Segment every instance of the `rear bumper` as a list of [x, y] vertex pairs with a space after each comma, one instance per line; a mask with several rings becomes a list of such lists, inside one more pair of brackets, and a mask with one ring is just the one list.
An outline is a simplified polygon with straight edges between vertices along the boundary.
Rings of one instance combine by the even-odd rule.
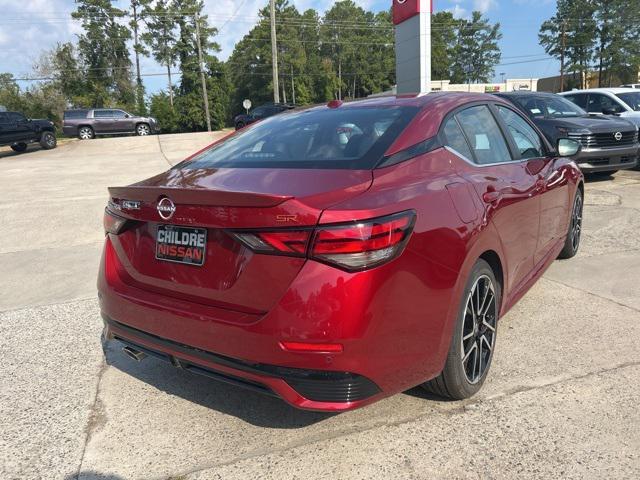
[[170, 363], [176, 367], [220, 381], [264, 394], [281, 398], [299, 408], [324, 411], [337, 411], [356, 408], [370, 402], [381, 392], [378, 386], [370, 380], [360, 375], [346, 372], [341, 372], [303, 369], [248, 362], [230, 357], [198, 349], [132, 328], [103, 316], [105, 324], [105, 339], [118, 341], [123, 344], [146, 354]]
[[[107, 236], [98, 281], [101, 313], [106, 319], [108, 337], [138, 345], [156, 352], [172, 363], [204, 374], [233, 377], [235, 384], [245, 382], [274, 394], [297, 408], [326, 411], [341, 411], [360, 407], [417, 385], [437, 375], [442, 369], [449, 343], [446, 337], [448, 313], [456, 277], [449, 270], [407, 250], [391, 263], [365, 272], [347, 273], [313, 261], [307, 261], [281, 298], [264, 314], [243, 314], [128, 284], [118, 271], [119, 258]], [[343, 351], [331, 353], [297, 352], [283, 349], [279, 342], [338, 343]], [[442, 283], [425, 285], [418, 273], [429, 270]]]
[[633, 168], [637, 165], [639, 150], [637, 145], [621, 148], [615, 148], [587, 149], [583, 149], [575, 160], [581, 170], [588, 173], [593, 172], [601, 172]]

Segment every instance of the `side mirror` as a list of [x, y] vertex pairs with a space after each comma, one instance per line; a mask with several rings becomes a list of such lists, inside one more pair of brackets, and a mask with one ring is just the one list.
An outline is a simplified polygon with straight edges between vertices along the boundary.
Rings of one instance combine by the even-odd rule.
[[127, 113], [125, 114], [125, 118], [131, 118], [131, 115]]
[[602, 111], [603, 114], [606, 115], [616, 115], [617, 113], [615, 109], [609, 108], [603, 108]]
[[560, 157], [571, 157], [576, 155], [580, 152], [581, 148], [581, 144], [577, 141], [573, 139], [563, 138], [559, 138], [557, 145], [557, 152]]

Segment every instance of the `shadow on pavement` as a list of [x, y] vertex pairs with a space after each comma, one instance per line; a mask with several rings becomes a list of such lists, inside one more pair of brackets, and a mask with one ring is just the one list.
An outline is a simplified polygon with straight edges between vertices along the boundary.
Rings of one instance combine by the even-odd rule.
[[125, 480], [124, 478], [118, 475], [108, 474], [103, 474], [98, 472], [92, 471], [83, 471], [78, 474], [65, 477], [65, 480]]
[[129, 375], [166, 393], [180, 397], [186, 400], [240, 419], [255, 426], [280, 429], [294, 429], [306, 427], [334, 416], [335, 414], [297, 410], [281, 400], [220, 382], [176, 368], [156, 358], [148, 357], [139, 363], [122, 354], [119, 342], [111, 341], [105, 350], [107, 364]]
[[29, 146], [26, 151], [21, 153], [15, 152], [9, 148], [5, 149], [0, 149], [0, 159], [12, 157], [28, 157], [30, 153], [34, 153], [43, 149], [39, 146], [33, 146]]

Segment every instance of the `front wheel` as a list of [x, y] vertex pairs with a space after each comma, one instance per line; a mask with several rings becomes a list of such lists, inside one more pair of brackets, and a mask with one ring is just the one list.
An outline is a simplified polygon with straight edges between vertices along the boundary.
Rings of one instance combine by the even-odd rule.
[[150, 134], [150, 129], [149, 125], [145, 124], [138, 124], [136, 128], [136, 134], [139, 136], [146, 136]]
[[41, 135], [40, 142], [39, 142], [42, 148], [46, 150], [52, 149], [56, 147], [57, 145], [57, 140], [55, 136], [52, 132], [46, 131]]
[[491, 363], [496, 342], [497, 326], [500, 304], [501, 290], [493, 271], [486, 261], [479, 259], [472, 269], [465, 288], [444, 369], [439, 376], [421, 385], [427, 390], [439, 396], [458, 400], [468, 398], [479, 391], [487, 376]]
[[18, 143], [11, 145], [11, 149], [16, 152], [20, 153], [26, 151], [27, 147], [27, 145], [28, 144], [20, 142], [22, 143]]
[[574, 257], [577, 254], [580, 244], [582, 230], [583, 196], [581, 190], [578, 189], [574, 199], [571, 218], [564, 246], [558, 257], [561, 259], [566, 259]]

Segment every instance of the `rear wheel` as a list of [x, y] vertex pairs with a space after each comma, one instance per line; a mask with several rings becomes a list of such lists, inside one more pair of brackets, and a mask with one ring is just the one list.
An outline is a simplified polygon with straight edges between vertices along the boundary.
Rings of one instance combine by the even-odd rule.
[[501, 290], [493, 271], [486, 261], [479, 259], [474, 266], [467, 282], [464, 292], [444, 369], [439, 376], [423, 384], [424, 388], [437, 395], [457, 400], [471, 397], [480, 389], [485, 380], [490, 367], [495, 346]]
[[581, 190], [578, 189], [575, 196], [569, 228], [564, 246], [558, 257], [558, 258], [563, 259], [571, 258], [577, 254], [580, 244], [582, 228], [583, 196]]
[[84, 127], [80, 127], [78, 131], [78, 135], [81, 140], [88, 140], [94, 138], [94, 132], [92, 128], [87, 126], [82, 126]]
[[242, 122], [238, 122], [235, 127], [236, 129], [237, 130], [242, 129], [245, 125], [246, 124]]
[[11, 145], [11, 149], [19, 153], [26, 151], [27, 147], [27, 144], [25, 143], [18, 143]]
[[150, 134], [150, 129], [149, 125], [145, 124], [138, 124], [136, 127], [136, 134], [139, 136], [146, 136]]
[[57, 140], [55, 136], [52, 132], [46, 131], [41, 135], [40, 142], [39, 142], [42, 148], [47, 150], [55, 148], [57, 145]]

